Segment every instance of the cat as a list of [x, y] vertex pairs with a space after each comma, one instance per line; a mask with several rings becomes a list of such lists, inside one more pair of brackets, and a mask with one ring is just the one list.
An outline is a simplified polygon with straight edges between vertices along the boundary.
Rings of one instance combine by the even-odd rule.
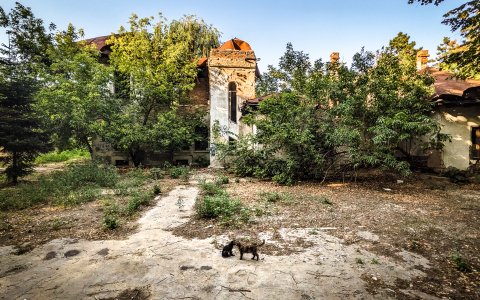
[[235, 241], [233, 240], [228, 244], [223, 247], [222, 253], [222, 257], [226, 257], [235, 256], [233, 253], [233, 248], [235, 244]]
[[239, 242], [234, 243], [237, 245], [240, 252], [240, 260], [244, 259], [243, 258], [243, 254], [246, 253], [252, 253], [253, 255], [252, 260], [255, 259], [256, 256], [258, 262], [259, 258], [259, 256], [257, 252], [257, 248], [264, 245], [265, 244], [265, 240], [262, 240], [264, 241], [260, 244], [253, 243], [251, 244], [243, 244]]

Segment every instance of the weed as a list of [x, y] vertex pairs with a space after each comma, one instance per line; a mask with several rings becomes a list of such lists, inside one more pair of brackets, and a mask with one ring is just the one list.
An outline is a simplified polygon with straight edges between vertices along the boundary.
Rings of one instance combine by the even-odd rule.
[[294, 201], [293, 200], [292, 196], [288, 193], [267, 192], [266, 193], [264, 192], [259, 195], [263, 198], [264, 202], [265, 201], [268, 203], [275, 203], [280, 201], [286, 203], [291, 203]]
[[375, 258], [372, 258], [370, 262], [372, 264], [374, 264], [377, 265], [381, 263]]
[[218, 177], [215, 181], [218, 185], [228, 184], [229, 183], [229, 179], [228, 176], [222, 175]]
[[239, 178], [235, 178], [235, 183], [240, 183], [240, 179]]
[[360, 258], [356, 258], [356, 260], [355, 260], [357, 264], [363, 265], [364, 263], [362, 259]]
[[69, 223], [67, 221], [57, 218], [56, 218], [51, 221], [50, 226], [52, 229], [53, 230], [58, 230], [62, 228], [63, 227]]
[[333, 202], [326, 196], [323, 195], [319, 197], [319, 201], [324, 204], [329, 205], [333, 205]]
[[247, 223], [249, 222], [251, 218], [250, 214], [250, 210], [248, 208], [244, 207], [240, 209], [240, 218], [243, 222]]
[[119, 227], [118, 212], [119, 211], [118, 206], [114, 203], [109, 202], [105, 203], [104, 209], [103, 224], [104, 228], [111, 230], [115, 229]]
[[196, 210], [198, 215], [203, 218], [217, 218], [221, 216], [224, 217], [230, 217], [237, 213], [241, 209], [241, 204], [239, 200], [235, 199], [231, 199], [227, 193], [223, 194], [209, 196], [205, 196], [197, 205]]
[[163, 179], [165, 175], [165, 171], [160, 168], [152, 168], [149, 170], [150, 176], [151, 178], [155, 180]]
[[180, 166], [178, 167], [172, 167], [170, 170], [170, 176], [175, 179], [181, 178], [183, 181], [188, 181], [190, 173], [190, 168], [187, 166]]
[[203, 194], [211, 196], [224, 194], [226, 193], [224, 189], [215, 182], [215, 183], [206, 182], [205, 180], [204, 180], [200, 182], [200, 188]]
[[127, 215], [131, 215], [135, 213], [142, 205], [145, 206], [149, 204], [151, 200], [152, 195], [150, 193], [144, 192], [136, 192], [128, 202], [125, 210]]
[[161, 194], [161, 190], [160, 186], [156, 185], [154, 185], [153, 189], [153, 193], [154, 195], [158, 195]]
[[467, 273], [472, 271], [472, 269], [471, 267], [466, 260], [462, 257], [461, 253], [457, 252], [455, 252], [452, 256], [452, 258], [451, 258], [456, 267], [459, 271]]
[[308, 233], [312, 235], [318, 235], [318, 233], [317, 229], [311, 229]]

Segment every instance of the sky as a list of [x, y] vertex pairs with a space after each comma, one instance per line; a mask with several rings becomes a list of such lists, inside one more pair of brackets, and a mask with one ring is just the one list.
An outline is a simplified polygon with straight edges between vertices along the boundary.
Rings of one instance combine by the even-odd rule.
[[[221, 42], [236, 37], [249, 43], [259, 60], [260, 71], [266, 71], [268, 64], [277, 66], [279, 58], [284, 54], [287, 42], [291, 42], [295, 50], [300, 50], [309, 54], [312, 60], [320, 58], [327, 61], [331, 52], [340, 52], [341, 60], [350, 63], [352, 56], [364, 46], [366, 50], [375, 51], [385, 45], [400, 31], [409, 34], [418, 46], [430, 51], [430, 58], [434, 58], [437, 46], [441, 43], [444, 36], [458, 38], [458, 34], [451, 33], [448, 26], [441, 24], [443, 13], [466, 2], [458, 0], [447, 0], [439, 6], [414, 4], [408, 5], [406, 0], [298, 0], [294, 1], [278, 0], [244, 0], [240, 1], [196, 0], [82, 0], [21, 0], [20, 3], [31, 8], [36, 17], [43, 19], [47, 26], [52, 22], [56, 24], [58, 29], [65, 29], [69, 23], [84, 30], [86, 38], [107, 35], [118, 30], [121, 25], [126, 26], [131, 13], [136, 13], [139, 17], [156, 16], [161, 12], [168, 20], [178, 19], [185, 15], [194, 15], [217, 28], [222, 33]], [[14, 0], [0, 0], [0, 6], [7, 12], [16, 5]], [[7, 38], [2, 27], [0, 30], [0, 42], [5, 43]]]

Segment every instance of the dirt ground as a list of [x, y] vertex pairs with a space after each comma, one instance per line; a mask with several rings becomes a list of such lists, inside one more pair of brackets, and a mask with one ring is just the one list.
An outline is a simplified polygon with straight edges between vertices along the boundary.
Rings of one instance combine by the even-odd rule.
[[[279, 186], [273, 183], [249, 179], [230, 179], [227, 189], [232, 196], [240, 199], [249, 208], [253, 217], [250, 223], [233, 227], [222, 226], [214, 221], [195, 219], [193, 208], [198, 189], [194, 183], [176, 188], [167, 196], [160, 197], [138, 222], [134, 218], [123, 224], [120, 230], [109, 232], [100, 227], [101, 210], [99, 204], [94, 202], [72, 208], [38, 207], [17, 212], [3, 212], [0, 221], [0, 293], [0, 299], [26, 298], [30, 299], [61, 298], [104, 299], [212, 299], [314, 299], [318, 298], [349, 299], [480, 299], [480, 236], [480, 191], [478, 185], [458, 185], [423, 174], [398, 183], [395, 178], [360, 180], [355, 183], [302, 183], [291, 187]], [[234, 250], [237, 256], [222, 260], [219, 250], [230, 238], [248, 236], [267, 240], [260, 250], [260, 262], [238, 260], [238, 250]], [[276, 192], [283, 197], [274, 201], [266, 201], [265, 192]], [[213, 175], [198, 173], [196, 178]]]

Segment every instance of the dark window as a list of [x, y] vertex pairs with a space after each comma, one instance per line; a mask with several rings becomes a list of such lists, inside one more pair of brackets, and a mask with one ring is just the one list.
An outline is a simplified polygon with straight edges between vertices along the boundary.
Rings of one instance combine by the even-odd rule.
[[237, 121], [237, 102], [236, 89], [236, 85], [234, 82], [230, 82], [228, 88], [229, 108], [230, 116], [230, 120], [236, 123]]
[[480, 127], [472, 127], [471, 136], [472, 147], [471, 148], [470, 159], [474, 159], [476, 160], [480, 159]]
[[208, 145], [209, 133], [208, 127], [204, 126], [199, 126], [195, 128], [196, 141], [195, 139], [194, 147], [195, 151], [203, 151], [208, 149]]

